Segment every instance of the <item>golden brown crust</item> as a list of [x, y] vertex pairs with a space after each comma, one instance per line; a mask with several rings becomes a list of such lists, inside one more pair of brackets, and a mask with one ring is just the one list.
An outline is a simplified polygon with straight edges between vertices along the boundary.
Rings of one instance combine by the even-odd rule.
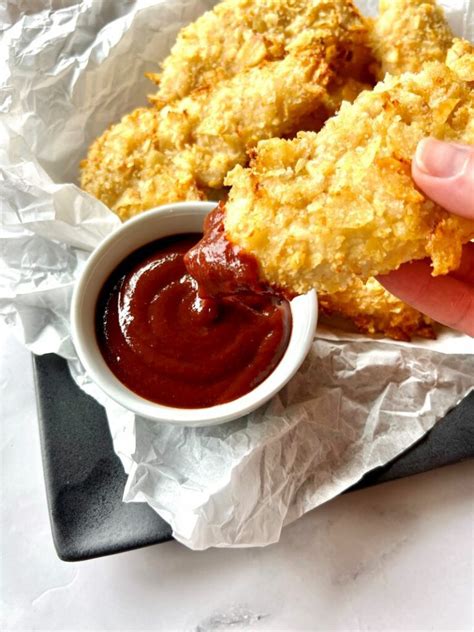
[[[383, 70], [396, 74], [405, 70], [419, 70], [424, 62], [442, 58], [451, 36], [439, 9], [431, 7], [427, 4], [396, 2], [382, 7], [382, 13], [373, 32], [379, 39], [377, 50]], [[374, 279], [370, 278], [365, 285], [360, 280], [346, 290], [329, 295], [319, 295], [320, 312], [329, 317], [340, 316], [351, 321], [360, 332], [368, 334], [382, 334], [397, 340], [409, 341], [414, 336], [429, 338], [436, 338], [433, 321], [392, 295]], [[446, 63], [460, 77], [466, 81], [474, 81], [474, 58], [471, 45], [464, 40], [455, 39], [451, 48], [448, 52]], [[422, 41], [415, 33], [420, 22], [425, 22]], [[392, 21], [396, 12], [400, 18], [394, 26]], [[419, 17], [413, 21], [413, 9]], [[443, 262], [439, 261], [437, 268], [441, 268]], [[389, 29], [389, 39], [385, 38]], [[442, 27], [438, 28], [441, 20]]]
[[361, 71], [365, 69], [369, 55], [367, 23], [350, 0], [224, 0], [181, 31], [169, 55], [163, 63], [163, 72], [153, 77], [160, 87], [154, 98], [156, 104], [162, 105], [190, 94], [194, 90], [213, 86], [263, 62], [283, 59], [290, 52], [308, 48], [308, 43], [316, 41], [327, 49], [335, 45], [343, 52], [342, 59], [348, 75], [358, 78]]
[[300, 293], [314, 287], [327, 293], [338, 291], [351, 285], [356, 277], [364, 279], [396, 269], [402, 262], [432, 256], [434, 274], [444, 274], [458, 264], [462, 244], [474, 237], [474, 222], [453, 216], [426, 198], [417, 190], [411, 177], [410, 164], [419, 140], [426, 136], [468, 143], [474, 143], [474, 97], [472, 85], [463, 81], [443, 63], [430, 63], [418, 74], [407, 73], [398, 77], [388, 77], [371, 92], [362, 92], [353, 104], [344, 103], [338, 115], [328, 121], [319, 134], [301, 133], [292, 141], [273, 139], [258, 144], [249, 169], [235, 168], [225, 182], [231, 186], [225, 224], [229, 239], [256, 256], [260, 263], [262, 274], [267, 281]]
[[159, 127], [158, 112], [151, 108], [139, 108], [124, 117], [118, 124], [112, 126], [91, 145], [86, 159], [81, 162], [81, 186], [117, 213], [123, 221], [136, 214], [155, 206], [181, 200], [201, 199], [202, 195], [196, 183], [191, 166], [183, 156], [169, 156], [156, 143]]
[[374, 53], [380, 64], [379, 78], [383, 79], [387, 72], [396, 75], [406, 72], [419, 72], [425, 63], [433, 61], [444, 61], [448, 50], [452, 44], [453, 34], [444, 16], [442, 9], [436, 5], [435, 0], [380, 0], [379, 7], [379, 16], [374, 20], [371, 39]]

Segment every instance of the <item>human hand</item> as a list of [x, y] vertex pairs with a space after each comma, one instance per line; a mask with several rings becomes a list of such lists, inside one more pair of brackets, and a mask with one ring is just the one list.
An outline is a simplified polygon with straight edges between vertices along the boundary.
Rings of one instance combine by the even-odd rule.
[[[445, 276], [431, 277], [430, 260], [416, 261], [402, 265], [399, 269], [387, 275], [379, 276], [378, 280], [391, 293], [437, 321], [474, 337], [474, 243], [470, 242], [464, 246], [461, 264], [457, 270]], [[430, 138], [420, 141], [412, 167], [412, 174], [415, 181], [427, 196], [452, 213], [474, 220], [474, 147], [455, 143], [446, 143]]]

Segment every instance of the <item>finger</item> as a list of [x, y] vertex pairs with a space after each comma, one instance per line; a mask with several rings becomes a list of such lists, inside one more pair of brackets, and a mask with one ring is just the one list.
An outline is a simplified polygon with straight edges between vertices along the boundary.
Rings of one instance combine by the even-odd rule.
[[468, 334], [474, 337], [474, 287], [450, 275], [444, 276], [432, 277], [430, 263], [427, 259], [406, 264], [390, 274], [377, 277], [378, 281], [384, 285], [388, 291], [438, 322]]
[[412, 174], [416, 183], [425, 194], [445, 209], [461, 216], [474, 219], [474, 147], [460, 144], [442, 142], [432, 138], [426, 138], [419, 143], [412, 165]]

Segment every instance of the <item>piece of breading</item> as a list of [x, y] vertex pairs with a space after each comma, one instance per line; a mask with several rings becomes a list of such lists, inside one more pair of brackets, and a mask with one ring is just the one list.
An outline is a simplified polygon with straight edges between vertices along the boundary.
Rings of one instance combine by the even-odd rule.
[[474, 48], [471, 43], [463, 39], [455, 38], [451, 47], [447, 54], [446, 63], [460, 78], [467, 82], [474, 82]]
[[335, 315], [350, 319], [361, 332], [369, 334], [381, 333], [396, 340], [410, 341], [414, 337], [418, 336], [432, 339], [436, 337], [433, 327], [434, 323], [431, 319], [392, 295], [379, 283], [371, 277], [365, 285], [359, 280], [345, 290], [328, 295], [320, 294], [318, 298], [319, 307], [322, 314], [330, 316]]
[[202, 187], [221, 188], [227, 172], [237, 164], [244, 164], [248, 161], [247, 153], [259, 140], [292, 132], [302, 117], [315, 110], [327, 95], [325, 87], [332, 75], [326, 58], [331, 54], [316, 44], [311, 49], [292, 53], [280, 61], [266, 62], [219, 84], [213, 88], [200, 90], [163, 108], [140, 108], [122, 118], [120, 122], [110, 128], [92, 144], [87, 157], [81, 164], [82, 172], [81, 186], [106, 204], [123, 219], [160, 204], [179, 200], [200, 199]]
[[225, 180], [231, 187], [225, 220], [226, 233], [229, 240], [257, 258], [263, 280], [301, 294], [314, 287], [329, 294], [347, 288], [358, 278], [365, 279], [397, 268], [404, 262], [429, 256], [433, 263], [433, 274], [443, 274], [458, 267], [463, 244], [474, 237], [474, 222], [450, 214], [425, 197], [416, 187], [411, 177], [410, 165], [418, 143], [425, 136], [474, 144], [474, 100], [473, 85], [464, 81], [443, 63], [430, 63], [418, 74], [406, 73], [398, 77], [389, 76], [371, 92], [363, 91], [352, 104], [344, 103], [336, 116], [328, 121], [319, 133], [301, 133], [293, 140], [273, 139], [260, 143], [254, 152], [250, 168], [236, 167]]
[[289, 52], [306, 49], [311, 42], [319, 42], [324, 48], [337, 47], [339, 59], [337, 64], [339, 72], [357, 79], [363, 79], [371, 53], [368, 43], [368, 32], [367, 23], [350, 0], [225, 0], [181, 30], [169, 56], [164, 60], [162, 73], [147, 75], [159, 84], [159, 91], [152, 97], [155, 105], [160, 106], [190, 94], [193, 90], [215, 86], [220, 82], [267, 61], [283, 59]]
[[371, 40], [374, 53], [380, 64], [379, 78], [383, 79], [386, 73], [397, 75], [407, 71], [414, 72], [419, 72], [427, 61], [444, 61], [448, 50], [452, 44], [453, 34], [444, 16], [443, 10], [437, 6], [435, 0], [379, 0], [379, 15], [373, 22]]

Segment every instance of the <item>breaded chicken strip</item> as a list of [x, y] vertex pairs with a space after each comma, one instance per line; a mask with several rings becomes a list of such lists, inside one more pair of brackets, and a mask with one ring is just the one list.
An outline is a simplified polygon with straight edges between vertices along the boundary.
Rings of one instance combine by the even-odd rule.
[[359, 331], [369, 334], [381, 333], [396, 340], [410, 341], [413, 337], [418, 336], [432, 339], [436, 337], [431, 319], [392, 295], [381, 285], [374, 278], [370, 278], [365, 285], [359, 280], [345, 290], [328, 295], [320, 294], [318, 298], [319, 307], [322, 314], [331, 316], [335, 315], [349, 318], [356, 326]]
[[309, 43], [317, 41], [326, 48], [338, 47], [338, 70], [348, 76], [359, 79], [363, 76], [371, 54], [369, 49], [367, 23], [350, 0], [225, 0], [203, 15], [180, 32], [168, 58], [162, 63], [163, 71], [161, 75], [148, 74], [150, 78], [160, 84], [153, 101], [159, 106], [188, 95], [194, 90], [215, 85], [265, 61], [284, 59], [288, 52], [306, 49]]
[[110, 128], [92, 144], [86, 160], [81, 163], [82, 173], [81, 186], [106, 204], [123, 219], [160, 204], [181, 200], [200, 199], [202, 187], [220, 188], [228, 171], [237, 164], [247, 163], [247, 151], [256, 145], [259, 140], [288, 133], [294, 130], [301, 118], [317, 109], [327, 94], [325, 87], [332, 75], [326, 58], [331, 54], [318, 45], [314, 45], [311, 49], [292, 53], [281, 61], [267, 62], [220, 83], [214, 88], [200, 90], [164, 108], [139, 108]]
[[158, 112], [152, 108], [139, 108], [124, 117], [119, 123], [111, 127], [91, 145], [86, 159], [81, 162], [81, 187], [99, 199], [124, 220], [142, 211], [158, 205], [178, 201], [202, 199], [202, 195], [196, 184], [191, 166], [186, 156], [165, 153], [157, 140], [159, 132], [159, 121]]
[[474, 237], [474, 222], [454, 216], [435, 204], [418, 191], [411, 177], [410, 164], [418, 143], [425, 136], [474, 144], [474, 85], [464, 81], [443, 63], [430, 63], [418, 74], [406, 73], [398, 77], [388, 77], [371, 92], [363, 91], [353, 104], [344, 103], [337, 116], [329, 120], [319, 133], [301, 133], [292, 141], [273, 139], [258, 144], [249, 169], [237, 167], [227, 177], [226, 183], [232, 186], [226, 207], [225, 226], [227, 239], [258, 259], [262, 279], [301, 294], [314, 287], [327, 294], [348, 288], [358, 278], [365, 279], [397, 268], [406, 261], [430, 257], [433, 263], [433, 274], [443, 274], [458, 267], [463, 244]]
[[448, 50], [452, 44], [453, 34], [445, 19], [442, 9], [436, 5], [435, 0], [379, 0], [379, 16], [374, 20], [371, 39], [374, 53], [380, 64], [379, 78], [383, 79], [386, 73], [397, 75], [407, 71], [416, 72], [421, 70], [426, 62], [435, 61], [444, 61]]
[[[326, 87], [332, 76], [329, 66], [330, 60], [326, 60], [327, 52], [317, 45], [310, 49], [291, 54], [281, 61], [267, 63], [220, 83], [215, 89], [199, 91], [183, 99], [175, 105], [164, 107], [163, 112], [167, 119], [166, 126], [171, 130], [175, 129], [176, 115], [182, 115], [190, 130], [188, 141], [192, 146], [196, 178], [200, 185], [215, 188], [222, 187], [227, 172], [237, 164], [245, 164], [248, 160], [248, 153], [260, 140], [289, 133], [299, 126], [299, 119], [318, 108], [327, 96]], [[169, 120], [168, 111], [172, 114], [173, 120]]]

